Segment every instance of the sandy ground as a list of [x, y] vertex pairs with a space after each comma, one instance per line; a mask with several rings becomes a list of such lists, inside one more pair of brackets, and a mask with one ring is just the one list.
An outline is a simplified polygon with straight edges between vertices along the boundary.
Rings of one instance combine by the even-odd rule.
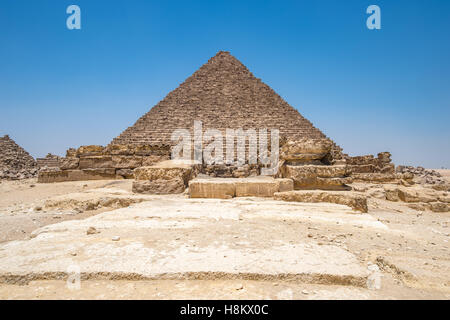
[[[401, 204], [373, 198], [369, 200], [369, 214], [359, 214], [344, 205], [288, 203], [268, 199], [242, 198], [227, 200], [203, 199], [188, 199], [182, 195], [172, 196], [136, 196], [131, 193], [131, 181], [101, 181], [42, 184], [31, 181], [0, 182], [0, 299], [7, 299], [450, 299], [449, 213], [417, 212]], [[80, 272], [80, 288], [67, 281], [78, 275], [70, 268], [75, 266]], [[92, 226], [98, 233], [86, 234]], [[378, 280], [381, 285], [378, 290], [374, 285]]]

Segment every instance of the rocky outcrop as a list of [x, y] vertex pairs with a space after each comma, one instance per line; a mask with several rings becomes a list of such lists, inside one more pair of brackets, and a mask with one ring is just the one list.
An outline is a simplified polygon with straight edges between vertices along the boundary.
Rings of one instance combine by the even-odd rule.
[[297, 190], [293, 191], [274, 193], [274, 199], [278, 200], [295, 202], [299, 202], [316, 203], [325, 202], [345, 205], [350, 207], [355, 210], [365, 213], [369, 212], [368, 211], [367, 202], [367, 198], [362, 194], [351, 191], [329, 191], [313, 190], [309, 191], [303, 190]]
[[11, 180], [17, 180], [31, 178], [35, 177], [37, 175], [38, 171], [37, 165], [34, 159], [31, 155], [18, 145], [7, 135], [3, 136], [5, 137], [0, 137], [0, 179]]

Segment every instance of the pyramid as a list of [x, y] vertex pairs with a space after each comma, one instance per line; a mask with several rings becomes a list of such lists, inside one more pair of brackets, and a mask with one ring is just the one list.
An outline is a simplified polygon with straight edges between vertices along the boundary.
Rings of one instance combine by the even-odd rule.
[[0, 137], [0, 179], [15, 180], [29, 178], [34, 177], [37, 173], [38, 170], [36, 166], [36, 163], [33, 157], [21, 147], [17, 144], [7, 135], [3, 136], [5, 137]]
[[133, 125], [113, 140], [110, 144], [171, 144], [171, 133], [177, 129], [188, 129], [193, 135], [194, 120], [203, 121], [203, 131], [209, 128], [218, 129], [225, 133], [225, 128], [236, 129], [279, 129], [281, 138], [296, 140], [303, 138], [320, 139], [327, 138], [320, 130], [316, 128], [295, 109], [280, 97], [274, 90], [257, 78], [238, 60], [228, 52], [220, 51], [177, 88], [171, 92]]

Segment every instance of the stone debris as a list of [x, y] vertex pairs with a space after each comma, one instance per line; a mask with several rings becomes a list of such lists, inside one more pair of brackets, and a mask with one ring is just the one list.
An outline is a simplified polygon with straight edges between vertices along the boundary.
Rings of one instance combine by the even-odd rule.
[[5, 137], [0, 137], [0, 180], [4, 179], [7, 180], [18, 180], [32, 178], [36, 176], [38, 172], [36, 162], [32, 156], [21, 147], [14, 142], [8, 135], [3, 136]]
[[427, 169], [420, 167], [406, 166], [400, 165], [396, 167], [396, 172], [404, 174], [405, 173], [414, 174], [414, 182], [420, 184], [443, 185], [447, 183], [444, 177], [438, 172], [434, 170]]

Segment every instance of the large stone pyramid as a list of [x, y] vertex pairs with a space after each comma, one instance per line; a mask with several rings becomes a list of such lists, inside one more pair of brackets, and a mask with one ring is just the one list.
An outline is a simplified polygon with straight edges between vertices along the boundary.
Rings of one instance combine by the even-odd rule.
[[203, 122], [203, 130], [210, 128], [222, 130], [227, 128], [258, 129], [262, 128], [271, 129], [279, 129], [281, 137], [297, 140], [303, 138], [321, 139], [326, 137], [321, 131], [316, 128], [295, 109], [286, 102], [272, 89], [257, 78], [239, 61], [228, 52], [220, 51], [204, 65], [177, 88], [170, 93], [132, 126], [127, 129], [119, 136], [113, 140], [111, 144], [171, 144], [171, 134], [176, 129], [188, 129], [193, 132], [194, 120], [199, 120]]

